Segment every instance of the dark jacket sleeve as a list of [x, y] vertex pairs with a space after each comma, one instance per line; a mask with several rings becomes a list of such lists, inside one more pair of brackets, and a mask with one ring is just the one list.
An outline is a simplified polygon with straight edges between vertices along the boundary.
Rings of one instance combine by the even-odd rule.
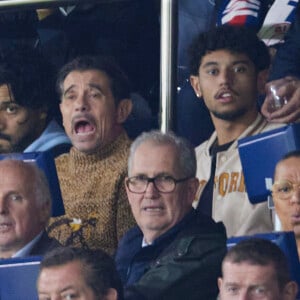
[[202, 234], [188, 236], [173, 242], [153, 264], [149, 270], [141, 278], [136, 284], [128, 287], [125, 291], [125, 299], [131, 300], [136, 299], [186, 299], [187, 295], [189, 300], [196, 299], [215, 299], [218, 293], [217, 280], [221, 273], [221, 263], [226, 251], [226, 235], [217, 233], [215, 234]]
[[269, 80], [274, 80], [279, 79], [286, 76], [293, 76], [300, 77], [300, 3], [298, 3], [296, 10], [295, 18], [291, 25], [291, 26], [285, 37], [285, 42], [278, 49], [273, 62]]

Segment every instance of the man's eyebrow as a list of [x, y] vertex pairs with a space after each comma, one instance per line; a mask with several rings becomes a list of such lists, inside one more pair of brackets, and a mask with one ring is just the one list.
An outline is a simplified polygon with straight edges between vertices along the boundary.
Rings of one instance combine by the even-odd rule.
[[77, 291], [77, 289], [75, 285], [74, 284], [70, 284], [64, 287], [64, 288], [60, 290], [60, 293], [65, 292], [65, 291], [75, 289], [73, 290]]
[[240, 64], [244, 64], [249, 65], [250, 63], [250, 61], [245, 59], [244, 60], [240, 60], [236, 61], [233, 62], [233, 65]]
[[[209, 61], [202, 65], [203, 68], [206, 68], [212, 66], [216, 66], [220, 64], [219, 62], [215, 61]], [[250, 63], [250, 61], [246, 59], [242, 60], [238, 60], [233, 62], [232, 65], [243, 64], [249, 65]]]
[[211, 61], [207, 62], [201, 66], [204, 68], [212, 66], [216, 66], [220, 63], [214, 61]]
[[63, 96], [65, 96], [71, 89], [75, 87], [74, 83], [73, 85], [70, 86], [64, 91]]
[[[98, 84], [94, 83], [90, 83], [87, 85], [91, 88], [96, 89], [102, 93], [103, 93], [103, 88]], [[63, 96], [64, 96], [71, 90], [75, 87], [77, 86], [74, 84], [70, 86], [64, 91]]]
[[239, 286], [239, 284], [235, 282], [225, 282], [225, 285], [226, 287], [231, 286]]
[[102, 86], [96, 83], [89, 83], [88, 86], [92, 88], [94, 88], [98, 90], [102, 93], [103, 93], [103, 88], [101, 87]]
[[8, 106], [12, 104], [19, 105], [19, 104], [14, 101], [10, 99], [9, 100], [1, 101], [0, 103], [0, 107], [4, 107]]
[[173, 175], [168, 172], [160, 172], [156, 174], [153, 177], [149, 177], [146, 173], [138, 173], [134, 175], [130, 176], [131, 177], [143, 177], [152, 178], [161, 177], [168, 176], [173, 177]]

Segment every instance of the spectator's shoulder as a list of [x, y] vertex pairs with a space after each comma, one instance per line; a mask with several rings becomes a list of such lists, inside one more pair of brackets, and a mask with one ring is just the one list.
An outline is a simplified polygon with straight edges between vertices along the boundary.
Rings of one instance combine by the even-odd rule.
[[206, 236], [209, 235], [213, 235], [221, 237], [226, 240], [227, 239], [226, 234], [226, 230], [224, 224], [221, 222], [215, 222], [211, 217], [206, 215], [202, 213], [198, 210], [195, 210], [193, 214], [193, 219], [188, 226], [184, 230], [187, 234], [201, 236], [202, 234]]
[[65, 160], [69, 157], [69, 152], [65, 152], [67, 153], [63, 153], [61, 154], [56, 157], [55, 158], [55, 163], [58, 163]]
[[121, 239], [120, 241], [120, 245], [130, 244], [138, 239], [142, 239], [143, 238], [143, 234], [139, 227], [138, 226], [134, 226], [134, 227], [128, 230]]

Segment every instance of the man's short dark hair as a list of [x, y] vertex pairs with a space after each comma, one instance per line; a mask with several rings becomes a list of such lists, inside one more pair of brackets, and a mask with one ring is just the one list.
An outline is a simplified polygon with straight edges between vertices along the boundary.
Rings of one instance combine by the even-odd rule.
[[62, 98], [63, 90], [63, 85], [64, 81], [68, 74], [74, 71], [84, 72], [90, 70], [95, 70], [103, 72], [107, 75], [110, 81], [111, 90], [116, 102], [116, 106], [122, 99], [129, 99], [131, 90], [130, 83], [128, 77], [112, 57], [106, 56], [93, 56], [88, 55], [84, 56], [81, 56], [74, 59], [70, 62], [63, 66], [59, 72], [57, 79], [56, 86], [57, 91]]
[[291, 280], [290, 275], [287, 259], [285, 255], [278, 246], [274, 243], [268, 240], [259, 238], [251, 238], [243, 240], [228, 250], [223, 262], [229, 262], [238, 264], [241, 263], [246, 262], [252, 265], [257, 265], [264, 266], [272, 264], [274, 268], [278, 283], [279, 288], [282, 290], [287, 283]]
[[214, 28], [207, 32], [202, 33], [195, 38], [189, 49], [190, 63], [190, 71], [191, 75], [197, 76], [198, 74], [202, 58], [208, 53], [212, 51], [222, 50], [226, 50], [233, 53], [245, 54], [254, 64], [258, 72], [267, 69], [270, 65], [270, 55], [266, 46], [257, 36], [254, 30], [245, 26], [244, 27], [236, 26], [224, 25], [219, 27]]
[[32, 47], [23, 45], [22, 48], [16, 45], [1, 50], [0, 55], [0, 85], [7, 85], [8, 88], [11, 94], [11, 98], [13, 98], [17, 104], [23, 107], [36, 110], [37, 109], [46, 109], [50, 115], [55, 113], [58, 107], [58, 97], [55, 91], [55, 74], [53, 66], [50, 63], [40, 52], [40, 51]]
[[123, 289], [121, 281], [116, 269], [114, 261], [108, 254], [101, 250], [91, 250], [79, 248], [67, 247], [59, 247], [47, 253], [41, 262], [40, 267], [40, 273], [45, 268], [49, 268], [58, 266], [62, 266], [70, 262], [79, 261], [82, 266], [82, 273], [87, 285], [92, 289], [97, 296], [103, 296], [107, 294], [108, 289], [112, 288], [116, 290], [118, 294], [118, 300], [123, 300]]

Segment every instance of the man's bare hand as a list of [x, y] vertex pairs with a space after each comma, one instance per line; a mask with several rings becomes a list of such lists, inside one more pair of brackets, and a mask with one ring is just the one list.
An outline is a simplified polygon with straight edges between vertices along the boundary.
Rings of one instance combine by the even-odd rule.
[[282, 108], [275, 108], [274, 101], [272, 94], [273, 93], [267, 92], [265, 100], [261, 110], [262, 114], [271, 122], [282, 123], [291, 123], [296, 122], [300, 120], [300, 79], [296, 77], [288, 76], [281, 79], [270, 82], [266, 85], [266, 90], [269, 91], [271, 85], [278, 87], [277, 90], [277, 96], [285, 100], [282, 100]]

